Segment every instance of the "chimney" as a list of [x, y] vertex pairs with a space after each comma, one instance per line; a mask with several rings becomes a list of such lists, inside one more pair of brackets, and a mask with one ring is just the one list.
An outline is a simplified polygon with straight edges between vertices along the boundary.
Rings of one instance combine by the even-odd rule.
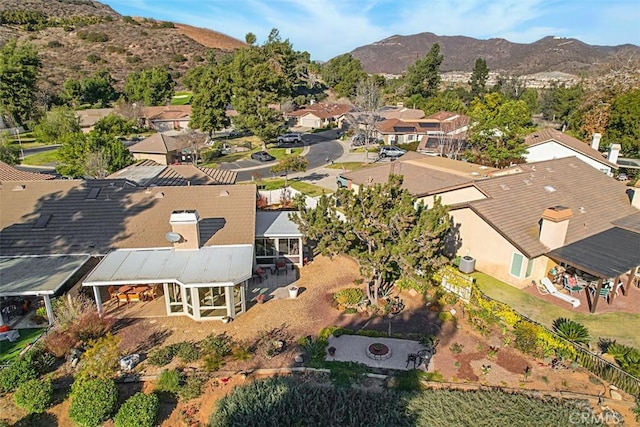
[[599, 149], [601, 137], [602, 135], [599, 133], [594, 133], [592, 137], [591, 147], [596, 150], [600, 150]]
[[572, 209], [562, 206], [556, 206], [545, 209], [542, 215], [539, 241], [551, 250], [555, 249], [564, 245], [569, 223], [569, 220], [572, 216]]
[[199, 249], [200, 245], [200, 237], [198, 221], [199, 221], [199, 216], [196, 210], [184, 210], [180, 211], [173, 211], [170, 217], [170, 223], [172, 227], [172, 232], [179, 234], [181, 237], [180, 241], [174, 242], [174, 249], [179, 250], [188, 250]]
[[619, 144], [611, 144], [608, 151], [607, 160], [613, 164], [617, 164], [618, 157], [621, 150], [621, 145]]

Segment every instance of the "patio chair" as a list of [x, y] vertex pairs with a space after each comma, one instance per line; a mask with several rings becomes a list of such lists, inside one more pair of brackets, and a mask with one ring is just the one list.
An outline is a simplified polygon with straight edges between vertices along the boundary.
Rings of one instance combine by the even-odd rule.
[[265, 280], [268, 276], [266, 270], [260, 267], [258, 267], [254, 270], [253, 277], [254, 279], [258, 278], [261, 284], [264, 277]]
[[113, 285], [108, 287], [108, 291], [110, 298], [111, 301], [115, 301], [117, 304], [118, 300], [117, 293], [115, 286], [114, 287]]
[[288, 274], [286, 263], [284, 260], [278, 260], [275, 266], [276, 274], [279, 275], [281, 271], [284, 271], [285, 275]]
[[117, 299], [118, 307], [121, 302], [124, 303], [128, 304], [129, 303], [129, 299], [127, 294], [123, 293], [117, 293]]
[[583, 287], [579, 285], [576, 279], [572, 277], [565, 277], [567, 276], [563, 277], [563, 288], [569, 292], [571, 296], [574, 292], [578, 292], [579, 295], [583, 289]]

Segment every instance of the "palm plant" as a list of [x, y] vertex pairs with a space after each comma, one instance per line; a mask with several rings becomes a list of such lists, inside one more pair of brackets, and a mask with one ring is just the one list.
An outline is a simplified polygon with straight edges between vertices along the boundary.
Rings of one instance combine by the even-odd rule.
[[576, 343], [585, 345], [589, 343], [590, 339], [588, 330], [584, 325], [566, 318], [558, 318], [553, 323], [553, 328], [556, 333], [563, 338]]

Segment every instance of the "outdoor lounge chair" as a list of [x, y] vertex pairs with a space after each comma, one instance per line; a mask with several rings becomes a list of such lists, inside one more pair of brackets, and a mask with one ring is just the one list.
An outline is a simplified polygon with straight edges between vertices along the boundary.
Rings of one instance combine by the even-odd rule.
[[545, 277], [540, 281], [547, 291], [547, 292], [555, 297], [560, 299], [571, 304], [574, 308], [579, 307], [581, 303], [579, 299], [575, 297], [562, 293], [557, 290], [554, 285], [549, 279]]
[[563, 277], [563, 288], [569, 292], [571, 296], [574, 292], [578, 292], [579, 295], [583, 289], [583, 287], [578, 284], [577, 279], [570, 277], [565, 277], [567, 276]]

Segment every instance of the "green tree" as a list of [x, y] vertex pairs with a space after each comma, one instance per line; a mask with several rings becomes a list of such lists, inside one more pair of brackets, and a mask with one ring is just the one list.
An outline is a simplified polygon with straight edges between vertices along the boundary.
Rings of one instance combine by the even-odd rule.
[[125, 136], [136, 131], [135, 120], [128, 120], [118, 114], [111, 113], [99, 119], [95, 124], [93, 130], [99, 133], [116, 136], [116, 137]]
[[62, 138], [60, 147], [58, 151], [58, 158], [60, 162], [55, 168], [61, 175], [77, 178], [87, 176], [96, 177], [102, 177], [121, 169], [133, 163], [133, 157], [127, 148], [115, 136], [91, 130], [89, 134], [78, 133], [70, 134]]
[[73, 133], [80, 132], [80, 122], [79, 118], [71, 108], [64, 106], [51, 109], [46, 113], [34, 127], [34, 133], [40, 142], [47, 143], [57, 143], [59, 139], [65, 135]]
[[614, 99], [609, 112], [609, 122], [604, 136], [606, 141], [612, 143], [620, 143], [622, 147], [622, 151], [623, 155], [636, 158], [640, 157], [640, 89], [635, 89], [621, 94]]
[[89, 104], [94, 107], [99, 108], [105, 107], [109, 105], [117, 98], [117, 94], [113, 86], [114, 81], [107, 70], [103, 70], [94, 73], [88, 77], [83, 79], [80, 81], [81, 89], [81, 102]]
[[580, 84], [568, 87], [564, 85], [560, 86], [554, 85], [549, 89], [545, 90], [542, 95], [541, 110], [544, 118], [548, 120], [555, 121], [568, 122], [572, 113], [574, 112], [580, 103], [584, 94], [583, 86]]
[[408, 68], [406, 75], [403, 80], [405, 84], [405, 96], [410, 97], [414, 95], [419, 95], [426, 99], [433, 96], [437, 93], [441, 79], [440, 74], [440, 67], [444, 58], [440, 51], [440, 47], [438, 43], [434, 43], [429, 51], [423, 58], [418, 60]]
[[354, 257], [359, 263], [361, 273], [367, 277], [367, 296], [376, 305], [380, 289], [400, 277], [419, 277], [428, 279], [441, 267], [449, 262], [444, 238], [451, 228], [451, 220], [447, 209], [437, 197], [429, 209], [416, 201], [402, 185], [402, 176], [392, 175], [387, 183], [360, 187], [358, 193], [344, 189], [338, 190], [335, 198], [322, 196], [315, 209], [307, 208], [303, 197], [296, 197], [295, 202], [301, 215], [291, 215], [290, 219], [297, 223], [306, 240], [316, 241], [321, 252], [326, 255], [346, 254]]
[[7, 132], [0, 132], [0, 161], [10, 165], [14, 165], [18, 163], [19, 157], [19, 153], [18, 149], [11, 145], [8, 136]]
[[81, 82], [79, 80], [72, 78], [65, 80], [59, 96], [66, 103], [73, 108], [77, 108], [81, 104], [82, 94], [83, 94]]
[[164, 105], [170, 100], [174, 92], [175, 83], [170, 74], [165, 68], [155, 67], [152, 68], [130, 73], [127, 77], [124, 91], [127, 98], [130, 102], [141, 102], [148, 106]]
[[486, 89], [486, 85], [489, 74], [489, 69], [484, 58], [477, 58], [469, 82], [471, 89], [471, 94], [472, 98], [484, 95]]
[[289, 155], [283, 159], [277, 164], [271, 167], [270, 171], [275, 174], [284, 173], [285, 175], [285, 187], [287, 186], [288, 174], [290, 172], [301, 172], [306, 171], [308, 166], [308, 162], [306, 158], [302, 156], [298, 155]]
[[526, 150], [524, 143], [524, 136], [531, 128], [531, 116], [527, 104], [523, 101], [507, 100], [497, 92], [486, 94], [481, 99], [475, 98], [468, 113], [474, 124], [471, 130], [471, 149], [466, 155], [468, 159], [481, 164], [496, 167], [504, 167], [514, 163], [520, 163], [524, 161], [523, 156]]
[[420, 107], [428, 115], [434, 114], [440, 111], [445, 111], [461, 113], [466, 112], [467, 108], [462, 98], [461, 99], [458, 91], [447, 89], [449, 90], [440, 91], [434, 96], [424, 101]]
[[33, 107], [36, 99], [38, 74], [41, 64], [34, 46], [26, 43], [18, 44], [14, 38], [5, 43], [0, 49], [0, 114], [10, 118], [19, 125], [25, 125], [33, 116]]
[[254, 45], [256, 43], [257, 39], [256, 35], [254, 33], [250, 32], [248, 32], [245, 36], [245, 42], [250, 45]]
[[346, 97], [351, 98], [355, 97], [358, 83], [367, 77], [366, 73], [362, 68], [361, 62], [350, 54], [344, 54], [331, 59], [322, 68], [321, 75], [325, 83], [340, 97]]
[[226, 115], [226, 108], [231, 103], [232, 85], [229, 66], [221, 63], [216, 63], [202, 68], [202, 72], [191, 76], [199, 81], [191, 83], [194, 94], [191, 101], [192, 109], [190, 125], [191, 129], [198, 129], [211, 135], [216, 131], [223, 129], [230, 125], [230, 120]]

